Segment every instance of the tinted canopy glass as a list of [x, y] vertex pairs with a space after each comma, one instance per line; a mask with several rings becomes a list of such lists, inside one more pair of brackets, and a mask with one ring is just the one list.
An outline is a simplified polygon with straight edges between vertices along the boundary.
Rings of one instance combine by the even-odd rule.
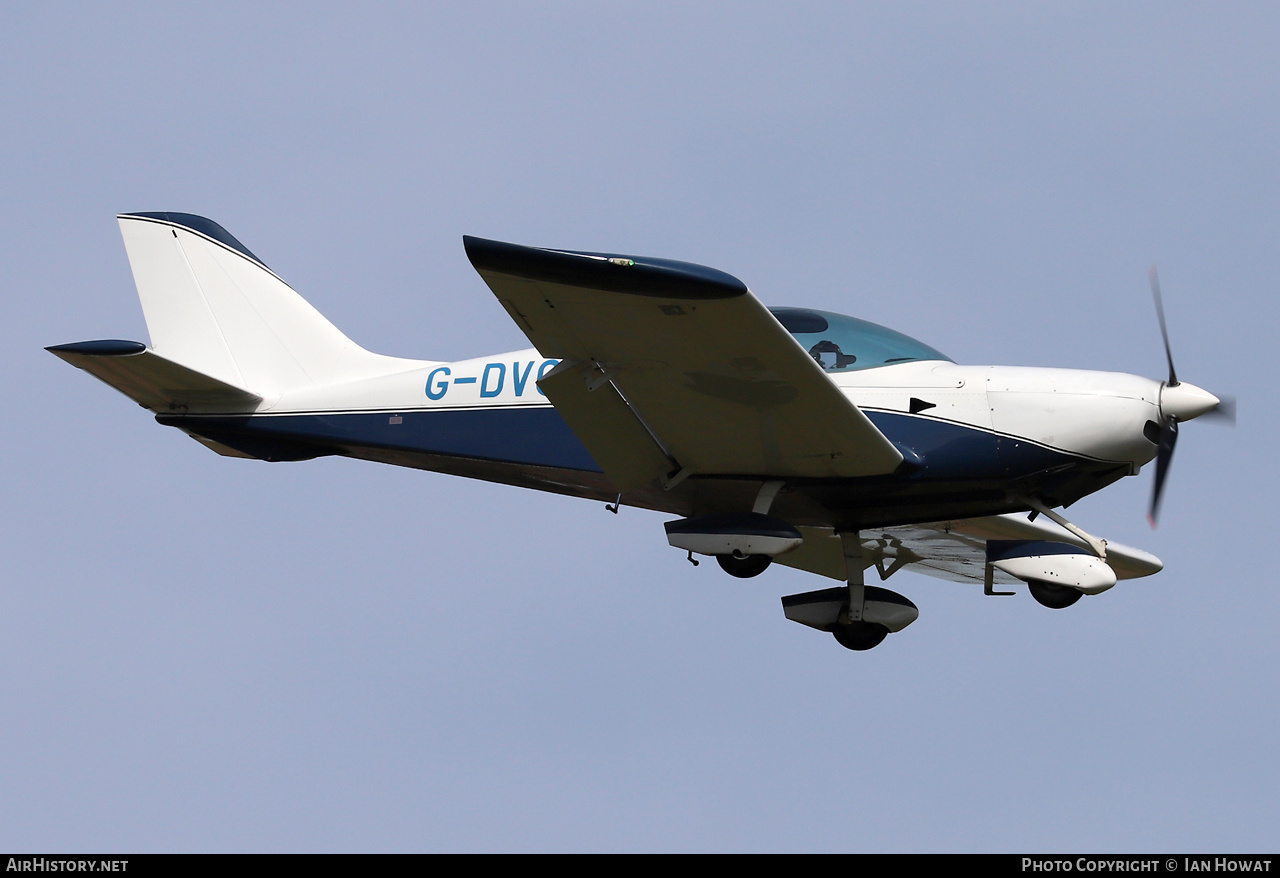
[[829, 312], [795, 308], [769, 308], [771, 312], [827, 372], [853, 371], [913, 361], [937, 360], [951, 362], [949, 358], [938, 351], [901, 333], [870, 322]]

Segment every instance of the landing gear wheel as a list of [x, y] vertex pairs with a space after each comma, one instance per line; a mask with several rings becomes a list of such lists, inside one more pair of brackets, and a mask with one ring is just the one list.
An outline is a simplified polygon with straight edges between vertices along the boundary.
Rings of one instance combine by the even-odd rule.
[[880, 644], [889, 633], [888, 628], [879, 624], [861, 621], [838, 624], [832, 629], [832, 634], [841, 645], [848, 649], [856, 651], [863, 651], [868, 650]]
[[1030, 593], [1037, 602], [1046, 607], [1053, 609], [1061, 609], [1069, 607], [1081, 598], [1083, 593], [1074, 588], [1047, 582], [1029, 581], [1028, 585]]
[[718, 563], [725, 572], [737, 578], [750, 578], [758, 575], [768, 568], [772, 561], [772, 557], [768, 555], [745, 555], [741, 557], [730, 554], [722, 554], [716, 556]]

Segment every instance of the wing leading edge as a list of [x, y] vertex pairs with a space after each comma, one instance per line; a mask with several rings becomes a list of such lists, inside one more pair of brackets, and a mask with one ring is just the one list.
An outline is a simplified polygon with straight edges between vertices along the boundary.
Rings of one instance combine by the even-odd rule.
[[668, 484], [689, 475], [727, 475], [778, 478], [849, 478], [892, 473], [904, 456], [830, 380], [824, 372], [739, 279], [714, 269], [668, 260], [538, 249], [465, 236], [467, 256], [504, 307], [543, 356], [563, 360], [539, 385], [620, 491], [658, 480]]

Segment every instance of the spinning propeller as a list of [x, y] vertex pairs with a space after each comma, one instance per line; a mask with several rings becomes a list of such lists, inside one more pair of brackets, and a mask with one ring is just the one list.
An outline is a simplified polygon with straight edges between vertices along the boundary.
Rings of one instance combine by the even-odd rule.
[[1176, 375], [1165, 318], [1157, 270], [1153, 264], [1149, 274], [1149, 278], [1169, 368], [1169, 378], [1161, 387], [1159, 406], [1161, 417], [1160, 431], [1157, 444], [1156, 475], [1147, 518], [1154, 529], [1156, 525], [1165, 480], [1168, 473], [1177, 439], [1179, 422], [1202, 416], [1209, 416], [1235, 426], [1235, 400], [1230, 398], [1221, 399], [1196, 386], [1179, 382]]

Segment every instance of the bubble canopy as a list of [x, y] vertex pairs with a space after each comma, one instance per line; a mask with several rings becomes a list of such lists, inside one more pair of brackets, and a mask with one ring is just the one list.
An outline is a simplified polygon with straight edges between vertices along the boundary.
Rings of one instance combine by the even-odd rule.
[[768, 309], [827, 372], [855, 371], [915, 361], [954, 361], [935, 349], [899, 332], [868, 321], [829, 312], [808, 309], [779, 307]]

